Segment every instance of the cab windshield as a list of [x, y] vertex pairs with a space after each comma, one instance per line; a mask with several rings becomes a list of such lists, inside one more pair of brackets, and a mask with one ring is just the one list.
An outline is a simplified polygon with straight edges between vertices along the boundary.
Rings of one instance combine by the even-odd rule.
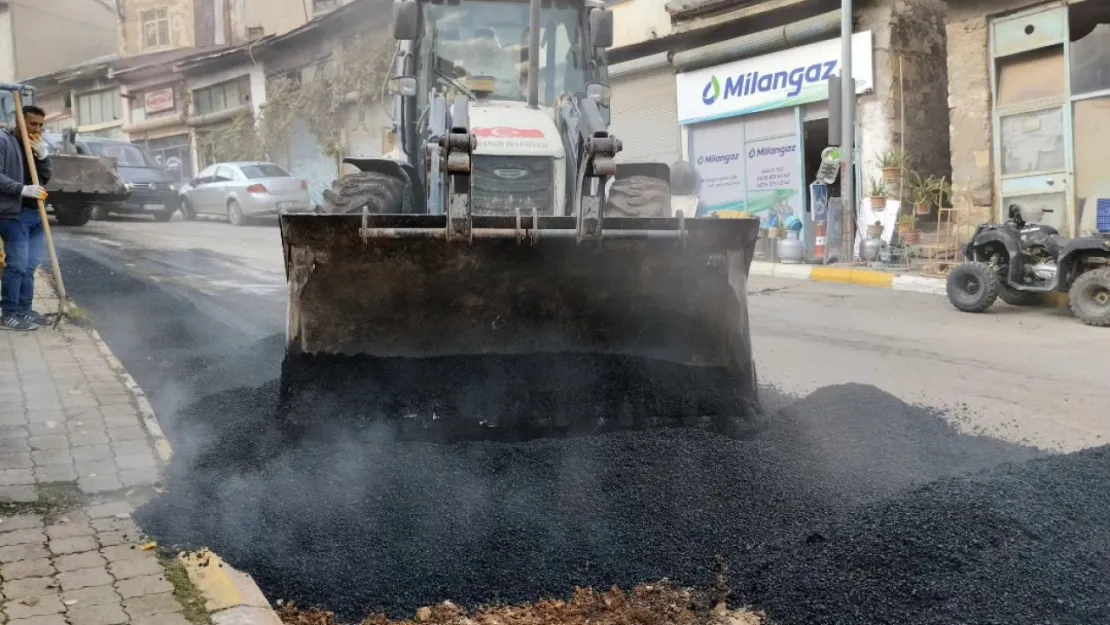
[[[522, 0], [468, 0], [455, 5], [425, 3], [423, 8], [425, 33], [418, 58], [420, 76], [424, 80], [448, 89], [466, 85], [467, 77], [482, 76], [493, 78], [496, 83], [490, 99], [525, 101], [527, 97], [529, 2]], [[542, 105], [552, 106], [560, 95], [584, 92], [587, 68], [581, 53], [581, 4], [545, 1], [542, 6], [539, 60], [539, 98]]]

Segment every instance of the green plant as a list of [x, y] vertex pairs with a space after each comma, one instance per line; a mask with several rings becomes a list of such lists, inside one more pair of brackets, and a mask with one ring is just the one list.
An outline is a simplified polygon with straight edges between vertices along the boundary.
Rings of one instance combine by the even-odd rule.
[[902, 168], [909, 164], [909, 159], [907, 154], [901, 150], [890, 150], [877, 156], [879, 167], [883, 169]]
[[911, 214], [901, 214], [897, 219], [897, 225], [914, 225], [916, 222], [916, 217]]
[[218, 132], [207, 133], [197, 141], [201, 152], [209, 157], [209, 161], [270, 159], [286, 146], [296, 122], [304, 120], [326, 156], [335, 157], [345, 152], [344, 136], [348, 129], [350, 107], [356, 107], [355, 119], [365, 119], [363, 108], [379, 100], [392, 65], [396, 43], [391, 39], [383, 40], [362, 36], [354, 36], [344, 41], [328, 61], [317, 65], [307, 78], [299, 79], [286, 74], [271, 77], [266, 83], [266, 100], [258, 117], [248, 110], [241, 113]]
[[881, 197], [885, 198], [888, 194], [889, 190], [885, 182], [880, 179], [873, 178], [869, 178], [868, 183], [868, 196], [874, 198]]
[[908, 187], [912, 195], [915, 204], [930, 204], [935, 198], [934, 188], [936, 179], [932, 176], [924, 177], [916, 171], [910, 171], [906, 173], [909, 180]]

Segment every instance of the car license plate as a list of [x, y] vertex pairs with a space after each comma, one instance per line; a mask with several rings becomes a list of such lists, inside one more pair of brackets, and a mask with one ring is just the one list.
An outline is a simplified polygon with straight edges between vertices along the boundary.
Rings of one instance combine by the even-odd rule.
[[150, 211], [161, 211], [165, 209], [165, 204], [143, 204], [143, 210]]

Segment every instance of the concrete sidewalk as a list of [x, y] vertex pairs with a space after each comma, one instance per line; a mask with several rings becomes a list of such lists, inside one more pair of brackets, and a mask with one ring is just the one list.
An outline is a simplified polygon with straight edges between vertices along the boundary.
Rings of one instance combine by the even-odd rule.
[[[787, 264], [753, 261], [749, 275], [837, 283], [946, 296], [946, 282], [944, 278], [925, 276], [908, 273], [876, 270], [863, 267], [843, 266], [826, 266], [802, 264]], [[1070, 303], [1067, 294], [1055, 292], [1045, 293], [1043, 305], [1047, 307], [1064, 308], [1069, 307]]]
[[[64, 322], [58, 330], [47, 327], [30, 333], [0, 332], [0, 600], [6, 625], [201, 625], [207, 623], [279, 622], [248, 577], [229, 578], [230, 567], [189, 565], [197, 558], [175, 557], [146, 542], [131, 517], [134, 508], [156, 493], [161, 470], [171, 453], [144, 396], [96, 333]], [[36, 282], [36, 309], [43, 313], [58, 309], [51, 280], [41, 271]]]

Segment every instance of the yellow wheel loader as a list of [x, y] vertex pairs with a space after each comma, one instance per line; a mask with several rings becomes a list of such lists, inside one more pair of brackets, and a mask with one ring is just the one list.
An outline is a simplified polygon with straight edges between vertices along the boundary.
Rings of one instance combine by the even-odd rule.
[[282, 372], [281, 413], [287, 422], [311, 426], [328, 418], [347, 417], [395, 426], [399, 435], [423, 440], [516, 439], [667, 425], [706, 427], [734, 432], [759, 411], [747, 316], [746, 282], [758, 231], [758, 220], [697, 218], [675, 209], [670, 190], [671, 167], [659, 163], [614, 164], [622, 142], [608, 131], [608, 94], [605, 50], [613, 43], [613, 16], [599, 0], [404, 0], [394, 3], [392, 30], [398, 46], [390, 92], [397, 147], [382, 157], [344, 159], [359, 170], [336, 181], [315, 213], [280, 215], [289, 292], [287, 350]]

